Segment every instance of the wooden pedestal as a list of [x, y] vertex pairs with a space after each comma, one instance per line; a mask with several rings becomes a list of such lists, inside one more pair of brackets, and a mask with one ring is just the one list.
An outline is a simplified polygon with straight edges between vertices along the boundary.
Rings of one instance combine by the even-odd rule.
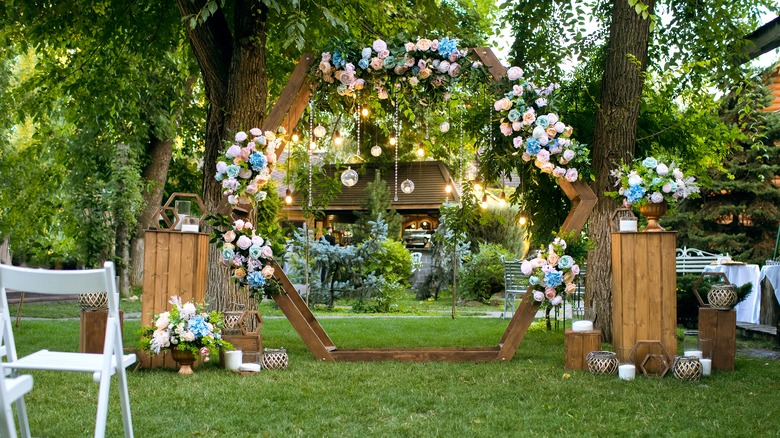
[[[176, 294], [185, 302], [192, 300], [199, 302], [205, 301], [208, 255], [209, 235], [204, 233], [186, 233], [178, 231], [160, 230], [162, 231], [149, 230], [145, 232], [144, 255], [144, 266], [141, 325], [152, 325], [154, 315], [170, 310], [169, 299]], [[143, 353], [140, 357], [143, 368], [159, 367], [175, 368], [177, 363], [167, 354], [152, 356]]]
[[[84, 353], [89, 353], [102, 354], [104, 347], [106, 329], [108, 314], [108, 310], [82, 310], [80, 316], [80, 325], [79, 352]], [[123, 330], [123, 311], [119, 310], [120, 326]]]
[[734, 370], [735, 364], [736, 334], [736, 310], [718, 310], [710, 308], [699, 308], [699, 339], [710, 339], [712, 347], [712, 370]]
[[634, 346], [639, 340], [659, 340], [667, 351], [673, 354], [677, 351], [676, 322], [677, 312], [676, 289], [676, 232], [658, 232], [616, 233], [612, 235], [613, 297], [612, 301], [613, 319], [613, 344], [617, 348]]
[[599, 330], [577, 332], [570, 330], [565, 330], [565, 361], [564, 365], [566, 369], [584, 370], [588, 369], [586, 358], [587, 354], [593, 351], [597, 351], [601, 350], [601, 331]]

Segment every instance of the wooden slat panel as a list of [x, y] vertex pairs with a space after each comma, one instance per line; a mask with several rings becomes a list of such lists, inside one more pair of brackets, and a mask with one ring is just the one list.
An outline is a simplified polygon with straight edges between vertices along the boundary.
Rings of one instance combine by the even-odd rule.
[[597, 351], [601, 350], [601, 330], [578, 332], [570, 330], [565, 330], [564, 363], [565, 368], [570, 369], [584, 370], [588, 368], [586, 358], [587, 354], [593, 351]]
[[677, 278], [676, 267], [676, 233], [665, 233], [660, 235], [662, 242], [661, 242], [659, 258], [660, 264], [660, 280], [662, 284], [662, 296], [660, 310], [661, 320], [661, 340], [668, 352], [672, 355], [676, 354], [677, 348], [677, 336], [676, 332], [677, 324], [677, 295], [676, 282]]
[[506, 77], [506, 70], [490, 47], [479, 47], [472, 50], [472, 57], [481, 62], [486, 66], [496, 82], [502, 80], [505, 75]]
[[727, 311], [701, 307], [699, 310], [699, 339], [709, 339], [712, 347], [712, 370], [734, 370], [735, 364], [736, 336], [736, 311], [732, 309]]
[[144, 263], [145, 269], [143, 277], [143, 292], [141, 298], [142, 311], [141, 320], [141, 325], [151, 325], [152, 321], [153, 315], [149, 313], [154, 307], [154, 290], [157, 273], [155, 269], [149, 269], [156, 266], [156, 261], [157, 251], [145, 249], [148, 248], [156, 248], [156, 243], [157, 233], [147, 231], [144, 235]]

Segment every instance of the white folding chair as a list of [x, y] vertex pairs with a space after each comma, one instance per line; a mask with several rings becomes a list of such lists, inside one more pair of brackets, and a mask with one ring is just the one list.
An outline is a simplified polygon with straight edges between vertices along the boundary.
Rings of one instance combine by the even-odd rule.
[[[0, 363], [0, 402], [2, 406], [0, 430], [0, 437], [14, 438], [17, 437], [12, 406], [16, 406], [17, 414], [19, 421], [19, 427], [22, 437], [26, 438], [30, 438], [30, 433], [25, 404], [23, 396], [32, 389], [33, 383], [32, 375], [22, 375], [14, 377], [6, 376], [8, 372]], [[7, 351], [6, 345], [0, 346], [0, 356], [5, 356]], [[1, 337], [5, 329], [5, 324], [0, 324], [0, 335]]]
[[[0, 310], [2, 317], [4, 346], [7, 350], [7, 362], [3, 364], [4, 368], [42, 370], [91, 372], [95, 381], [100, 383], [94, 436], [104, 438], [107, 418], [109, 392], [112, 374], [117, 374], [120, 403], [125, 437], [133, 437], [133, 432], [126, 373], [125, 368], [133, 364], [136, 360], [135, 354], [123, 354], [122, 334], [118, 310], [119, 296], [114, 280], [115, 274], [113, 262], [106, 262], [103, 269], [69, 271], [34, 269], [0, 265]], [[42, 350], [18, 359], [7, 305], [7, 289], [44, 294], [81, 294], [107, 291], [108, 299], [108, 312], [103, 353], [98, 354]]]

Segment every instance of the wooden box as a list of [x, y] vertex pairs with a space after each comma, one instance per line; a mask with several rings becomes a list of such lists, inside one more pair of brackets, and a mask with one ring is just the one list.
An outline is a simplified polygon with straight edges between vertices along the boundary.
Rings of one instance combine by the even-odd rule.
[[[223, 340], [231, 343], [235, 350], [240, 350], [244, 352], [256, 352], [261, 355], [262, 351], [262, 338], [261, 334], [253, 334], [248, 335], [224, 335]], [[220, 364], [224, 367], [225, 362], [224, 357], [224, 349], [219, 351]], [[244, 358], [244, 362], [246, 362], [246, 358]]]
[[[104, 346], [106, 329], [108, 314], [108, 310], [82, 310], [80, 316], [80, 325], [79, 352], [84, 353], [89, 353], [102, 354]], [[123, 330], [123, 310], [119, 311], [120, 326]]]
[[699, 339], [709, 339], [712, 347], [712, 370], [734, 370], [735, 366], [736, 334], [736, 310], [719, 310], [703, 307], [699, 309]]
[[[144, 266], [141, 325], [152, 325], [154, 315], [170, 310], [169, 299], [175, 295], [179, 295], [184, 303], [193, 300], [197, 302], [205, 301], [208, 255], [209, 235], [204, 233], [193, 233], [168, 230], [149, 230], [145, 232], [144, 255]], [[158, 367], [175, 368], [176, 364], [168, 353], [155, 356], [141, 353], [140, 358], [143, 367], [148, 368]]]
[[585, 331], [576, 332], [572, 330], [565, 330], [565, 361], [564, 365], [566, 369], [587, 370], [588, 366], [586, 361], [586, 357], [589, 352], [601, 350], [601, 330]]
[[617, 347], [627, 347], [635, 345], [638, 340], [659, 340], [667, 351], [673, 354], [677, 351], [676, 328], [677, 324], [676, 271], [676, 232], [614, 232], [612, 236], [612, 254], [613, 286], [612, 306], [613, 314], [613, 344]]

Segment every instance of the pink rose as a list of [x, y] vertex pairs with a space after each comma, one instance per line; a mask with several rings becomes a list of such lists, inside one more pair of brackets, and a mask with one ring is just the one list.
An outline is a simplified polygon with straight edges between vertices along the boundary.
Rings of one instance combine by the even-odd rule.
[[459, 75], [461, 68], [460, 64], [456, 63], [452, 63], [449, 68], [448, 74], [452, 77], [456, 77]]
[[332, 59], [331, 54], [330, 52], [323, 52], [321, 55], [321, 60], [324, 62], [328, 62]]
[[255, 128], [250, 129], [250, 134], [251, 134], [255, 137], [260, 137], [258, 136], [262, 135], [262, 130], [258, 128], [255, 127]]
[[502, 100], [501, 98], [501, 109], [505, 111], [507, 111], [511, 109], [513, 105], [512, 101], [511, 100], [507, 98], [503, 98]]
[[552, 173], [552, 172], [554, 168], [555, 167], [553, 163], [549, 162], [545, 163], [541, 163], [541, 166], [538, 166], [542, 172], [547, 173]]
[[223, 240], [228, 243], [232, 242], [235, 240], [236, 236], [235, 232], [233, 230], [229, 230], [223, 234]]
[[426, 68], [421, 69], [418, 75], [421, 78], [419, 79], [424, 79], [428, 78], [432, 74], [432, 70], [431, 69], [426, 67]]
[[547, 257], [547, 261], [550, 265], [554, 266], [557, 265], [558, 261], [559, 261], [559, 257], [558, 255], [554, 253], [550, 253]]
[[513, 81], [519, 79], [523, 76], [523, 72], [522, 69], [516, 66], [512, 66], [514, 67], [510, 67], [507, 71], [507, 75], [508, 79]]
[[245, 223], [243, 220], [239, 219], [235, 221], [234, 222], [234, 228], [239, 231], [243, 229]]
[[266, 259], [272, 259], [273, 257], [273, 252], [271, 247], [266, 245], [261, 248], [261, 256]]
[[570, 169], [567, 169], [565, 177], [567, 181], [572, 182], [576, 182], [579, 177], [577, 169], [573, 168], [568, 168]]
[[579, 265], [575, 264], [570, 268], [572, 273], [575, 275], [579, 275], [580, 271]]
[[239, 145], [234, 144], [229, 147], [225, 154], [227, 158], [234, 158], [239, 156], [241, 152], [241, 149]]
[[418, 40], [416, 45], [419, 50], [424, 51], [428, 51], [431, 47], [431, 41], [427, 39], [422, 38]]
[[375, 52], [378, 52], [387, 50], [387, 45], [383, 40], [379, 39], [377, 39], [372, 43], [372, 47]]
[[508, 136], [512, 135], [513, 130], [510, 124], [505, 122], [500, 125], [500, 131], [504, 136]]
[[532, 158], [532, 156], [526, 152], [524, 152], [521, 157], [524, 162], [527, 162], [531, 160]]
[[539, 302], [543, 301], [543, 300], [545, 297], [544, 293], [540, 291], [534, 291], [533, 293], [533, 297], [535, 301]]
[[550, 154], [548, 150], [542, 149], [536, 155], [538, 161], [542, 163], [548, 163], [550, 158]]
[[550, 300], [551, 305], [556, 306], [560, 305], [563, 300], [563, 297], [559, 295]]
[[216, 166], [216, 169], [218, 173], [226, 173], [227, 165], [228, 164], [223, 161], [219, 161]]
[[259, 189], [256, 182], [254, 182], [246, 186], [245, 192], [248, 194], [252, 195], [257, 193]]
[[405, 47], [406, 52], [415, 51], [416, 49], [416, 48], [415, 44], [411, 42], [407, 42], [404, 47]]
[[523, 127], [523, 123], [520, 121], [514, 121], [516, 122], [512, 122], [512, 127], [514, 131], [521, 131]]
[[238, 239], [237, 243], [236, 244], [239, 248], [243, 250], [247, 250], [251, 245], [252, 243], [250, 238], [242, 235]]
[[267, 153], [266, 156], [268, 164], [275, 164], [276, 162], [276, 154], [274, 153]]
[[250, 169], [246, 168], [240, 168], [238, 176], [242, 179], [247, 179], [251, 178], [252, 174], [252, 172]]
[[440, 73], [447, 73], [449, 70], [451, 64], [448, 61], [444, 60], [446, 61], [441, 61], [438, 66], [437, 69]]
[[571, 294], [575, 292], [577, 288], [576, 284], [569, 282], [565, 284], [565, 289], [566, 293]]
[[431, 44], [430, 49], [434, 51], [438, 50], [439, 42], [437, 39], [435, 39], [431, 41]]
[[523, 91], [523, 88], [519, 85], [513, 85], [513, 95], [518, 96], [522, 95]]
[[575, 152], [573, 150], [569, 149], [567, 149], [567, 150], [563, 152], [563, 158], [568, 161], [572, 160], [575, 156]]
[[519, 136], [517, 136], [513, 138], [513, 146], [518, 149], [523, 147], [523, 138]]
[[546, 298], [551, 300], [557, 295], [557, 291], [553, 288], [549, 287], [545, 289], [545, 293], [544, 293]]
[[534, 114], [533, 110], [527, 110], [523, 115], [523, 123], [527, 125], [531, 125], [536, 119], [535, 112]]
[[169, 324], [169, 312], [162, 312], [158, 317], [157, 321], [155, 322], [155, 326], [159, 329], [161, 330], [167, 328]]
[[245, 141], [248, 137], [248, 135], [243, 131], [239, 131], [235, 136], [235, 141], [239, 143]]
[[273, 267], [269, 265], [267, 265], [261, 270], [261, 274], [262, 274], [264, 278], [269, 279], [273, 277], [274, 271], [275, 271]]
[[557, 133], [563, 133], [566, 128], [566, 125], [560, 121], [553, 124], [553, 125]]
[[566, 171], [566, 169], [559, 167], [555, 167], [552, 173], [553, 176], [557, 178], [563, 177], [565, 175]]
[[373, 69], [378, 71], [383, 70], [384, 66], [384, 64], [383, 60], [377, 57], [373, 57], [371, 60], [370, 64]]
[[533, 265], [528, 261], [527, 260], [522, 262], [521, 267], [521, 271], [525, 276], [530, 275], [533, 269]]

